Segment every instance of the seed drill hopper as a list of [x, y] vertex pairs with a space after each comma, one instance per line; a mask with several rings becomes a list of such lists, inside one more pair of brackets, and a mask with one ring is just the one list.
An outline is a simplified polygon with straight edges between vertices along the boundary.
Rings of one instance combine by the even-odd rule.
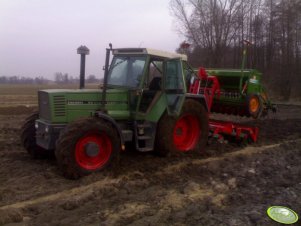
[[249, 70], [239, 70], [213, 69], [209, 69], [205, 71], [211, 76], [215, 76], [218, 80], [220, 85], [220, 92], [218, 98], [217, 95], [214, 99], [211, 111], [218, 113], [229, 114], [242, 116], [251, 117], [256, 119], [267, 114], [269, 109], [276, 110], [268, 98], [265, 90], [261, 82], [261, 78], [262, 74], [256, 70], [253, 69]]

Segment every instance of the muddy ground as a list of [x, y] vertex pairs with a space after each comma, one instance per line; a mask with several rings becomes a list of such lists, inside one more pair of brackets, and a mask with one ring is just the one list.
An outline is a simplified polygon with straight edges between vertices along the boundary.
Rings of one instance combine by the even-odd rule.
[[[239, 146], [231, 143], [222, 145], [214, 143], [206, 148], [206, 152], [198, 157], [192, 156], [160, 158], [149, 153], [143, 154], [129, 151], [121, 155], [120, 168], [115, 172], [103, 172], [91, 175], [75, 181], [66, 179], [61, 176], [54, 159], [35, 160], [31, 159], [21, 145], [19, 139], [19, 128], [24, 118], [35, 109], [23, 107], [14, 107], [0, 108], [0, 225], [18, 226], [23, 225], [131, 225], [229, 225], [233, 226], [264, 225], [280, 225], [267, 217], [266, 212], [267, 208], [272, 205], [283, 205], [292, 208], [301, 216], [301, 107], [280, 105], [277, 115], [255, 121], [244, 119], [247, 123], [256, 124], [260, 130], [259, 141], [255, 144], [250, 144], [246, 146]], [[300, 221], [294, 225], [301, 225]]]

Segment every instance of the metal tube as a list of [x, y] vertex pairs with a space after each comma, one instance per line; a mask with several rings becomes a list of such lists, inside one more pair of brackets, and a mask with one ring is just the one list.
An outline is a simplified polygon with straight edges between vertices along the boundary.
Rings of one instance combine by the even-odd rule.
[[252, 44], [251, 42], [247, 40], [243, 40], [243, 45], [245, 46], [243, 50], [243, 56], [241, 70], [241, 74], [242, 74], [241, 76], [239, 88], [240, 93], [242, 93], [242, 88], [243, 90], [242, 84], [243, 86], [242, 82], [244, 74], [245, 65], [247, 64], [247, 49], [249, 45], [253, 45]]
[[83, 89], [85, 86], [85, 54], [81, 54], [80, 70], [80, 87], [78, 88]]
[[109, 65], [110, 55], [110, 51], [113, 49], [106, 49], [106, 54], [105, 67], [104, 80], [102, 96], [102, 111], [105, 111], [106, 99], [107, 84], [108, 80]]

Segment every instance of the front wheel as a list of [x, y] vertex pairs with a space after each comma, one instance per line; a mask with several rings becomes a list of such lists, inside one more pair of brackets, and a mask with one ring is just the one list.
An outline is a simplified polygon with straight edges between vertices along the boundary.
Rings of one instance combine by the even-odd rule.
[[76, 179], [82, 176], [107, 168], [112, 162], [117, 161], [117, 157], [120, 147], [120, 139], [114, 127], [108, 122], [98, 119], [82, 119], [69, 124], [61, 134], [57, 142], [56, 155], [58, 164], [64, 176], [71, 179]]
[[47, 150], [37, 145], [36, 140], [36, 136], [35, 121], [39, 118], [39, 114], [40, 113], [36, 112], [30, 115], [30, 116], [26, 118], [21, 128], [21, 136], [20, 136], [23, 147], [25, 148], [30, 156], [35, 159], [40, 158], [51, 157], [53, 154], [53, 150]]
[[201, 152], [206, 145], [208, 137], [208, 114], [203, 106], [198, 102], [194, 100], [186, 100], [184, 104], [181, 112], [178, 117], [170, 116], [166, 112], [161, 119], [158, 126], [156, 140], [156, 147], [155, 149], [156, 153], [162, 156], [166, 156], [168, 153], [175, 152], [180, 153]]

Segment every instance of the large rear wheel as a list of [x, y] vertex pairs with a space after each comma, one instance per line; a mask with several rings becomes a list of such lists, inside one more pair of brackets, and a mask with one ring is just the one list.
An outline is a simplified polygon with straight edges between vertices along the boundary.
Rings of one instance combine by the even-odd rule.
[[208, 137], [208, 115], [204, 107], [198, 102], [194, 100], [186, 100], [178, 117], [170, 116], [166, 112], [161, 119], [158, 126], [156, 140], [156, 145], [155, 152], [162, 156], [165, 156], [169, 153], [173, 152], [180, 153], [201, 152], [206, 145]]
[[47, 150], [41, 147], [36, 144], [36, 135], [35, 122], [39, 117], [39, 112], [35, 112], [30, 115], [30, 116], [26, 118], [21, 128], [21, 136], [20, 136], [23, 146], [27, 151], [32, 158], [44, 158], [53, 155], [53, 150]]
[[82, 119], [69, 124], [61, 134], [57, 142], [56, 155], [58, 164], [64, 176], [71, 179], [76, 179], [82, 176], [107, 168], [112, 162], [117, 161], [117, 157], [120, 147], [120, 139], [114, 127], [108, 122], [98, 119]]

